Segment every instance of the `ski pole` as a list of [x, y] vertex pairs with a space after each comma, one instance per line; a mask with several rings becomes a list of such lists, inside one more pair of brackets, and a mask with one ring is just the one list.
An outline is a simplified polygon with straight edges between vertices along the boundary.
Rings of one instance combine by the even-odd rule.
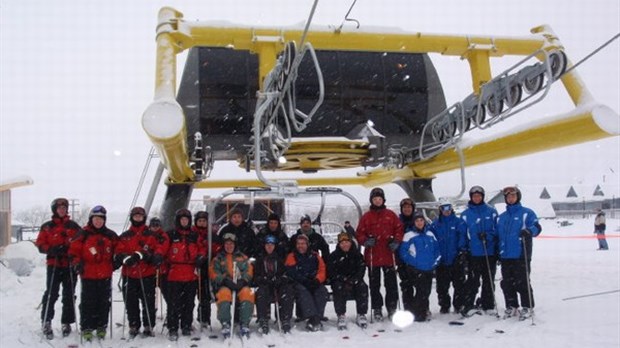
[[126, 302], [128, 283], [128, 277], [121, 274], [122, 279], [123, 301], [124, 306], [123, 311], [123, 316], [122, 335], [121, 340], [125, 340], [125, 334], [126, 318], [127, 306]]
[[278, 327], [278, 331], [281, 333], [282, 332], [280, 314], [280, 309], [278, 297], [278, 292], [276, 287], [274, 285], [274, 302], [276, 306], [276, 319]]
[[163, 320], [163, 306], [162, 297], [160, 273], [159, 267], [156, 271], [156, 289], [157, 293], [158, 301], [157, 300], [158, 306], [157, 310], [160, 314], [160, 315], [159, 319]]
[[[235, 314], [236, 294], [236, 290], [233, 289], [232, 294], [231, 315], [231, 326], [230, 324], [231, 329], [229, 339], [229, 346], [232, 342], [232, 338], [234, 331]], [[233, 273], [232, 278], [234, 283], [236, 284], [237, 279], [236, 278], [237, 274], [236, 273], [236, 261], [233, 261]]]
[[109, 298], [110, 304], [109, 319], [110, 335], [110, 339], [113, 339], [113, 299], [112, 280], [112, 276], [109, 281], [110, 291]]
[[[369, 278], [369, 283], [371, 283], [373, 278], [373, 249], [374, 248], [370, 247], [370, 263], [369, 267], [370, 271]], [[375, 321], [373, 319], [374, 317], [374, 313], [371, 313], [370, 318], [370, 322], [371, 324]], [[372, 303], [372, 298], [371, 301]]]
[[497, 316], [499, 319], [499, 314], [495, 295], [495, 291], [494, 278], [493, 278], [490, 266], [489, 258], [486, 245], [486, 239], [482, 239], [482, 242], [485, 255], [485, 259], [489, 278], [491, 289], [493, 296], [493, 300], [496, 318]]
[[[399, 285], [397, 283], [397, 290], [398, 300], [397, 304], [398, 306], [398, 310], [401, 311], [403, 307], [404, 309], [404, 305], [402, 302], [401, 289]], [[392, 258], [394, 270], [395, 273], [397, 273], [396, 271], [396, 267], [395, 254], [396, 253], [392, 252]]]
[[528, 292], [528, 296], [531, 313], [531, 321], [532, 321], [531, 325], [535, 325], [534, 320], [533, 300], [531, 290], [530, 277], [528, 261], [528, 255], [526, 247], [525, 238], [521, 237], [522, 242], [524, 258], [524, 262], [526, 275], [526, 281]]
[[54, 265], [53, 266], [52, 270], [51, 281], [47, 284], [48, 286], [46, 292], [45, 301], [46, 299], [46, 306], [44, 314], [44, 319], [42, 324], [43, 328], [48, 321], [48, 315], [50, 299], [53, 286], [55, 280], [56, 268], [57, 268], [56, 264], [58, 261], [58, 257], [55, 257]]
[[152, 330], [154, 326], [152, 323], [150, 316], [150, 308], [149, 303], [146, 296], [143, 279], [142, 276], [142, 272], [139, 264], [138, 264], [134, 267], [137, 267], [139, 275], [140, 283], [141, 288], [144, 302], [144, 307], [146, 314], [149, 327], [150, 330]]

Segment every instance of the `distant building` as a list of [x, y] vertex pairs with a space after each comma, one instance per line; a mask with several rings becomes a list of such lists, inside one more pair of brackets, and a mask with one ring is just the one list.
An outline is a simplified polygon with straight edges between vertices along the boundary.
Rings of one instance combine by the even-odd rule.
[[23, 186], [32, 185], [34, 181], [29, 177], [26, 176], [22, 177], [14, 178], [0, 183], [0, 247], [3, 247], [9, 244], [11, 240], [12, 231], [11, 224], [11, 189]]

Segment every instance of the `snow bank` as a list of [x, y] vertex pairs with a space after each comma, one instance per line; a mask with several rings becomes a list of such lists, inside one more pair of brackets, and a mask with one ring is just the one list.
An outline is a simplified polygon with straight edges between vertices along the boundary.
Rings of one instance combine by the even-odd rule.
[[35, 245], [30, 241], [23, 241], [15, 244], [11, 244], [5, 248], [1, 259], [5, 266], [18, 276], [29, 276], [34, 268], [36, 266], [45, 264], [45, 256], [39, 252]]

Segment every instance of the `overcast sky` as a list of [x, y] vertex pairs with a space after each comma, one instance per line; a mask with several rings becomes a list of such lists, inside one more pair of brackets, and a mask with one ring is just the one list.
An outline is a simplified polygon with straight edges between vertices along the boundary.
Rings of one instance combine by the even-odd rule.
[[[253, 1], [192, 1], [116, 0], [94, 1], [64, 0], [0, 0], [0, 182], [17, 176], [30, 175], [36, 185], [13, 190], [14, 211], [37, 205], [47, 205], [56, 195], [77, 198], [86, 205], [103, 204], [112, 210], [127, 211], [151, 145], [140, 126], [141, 114], [154, 97], [155, 30], [158, 8], [169, 5], [184, 13], [186, 20], [222, 20], [245, 25], [278, 26], [295, 25], [306, 21], [312, 0]], [[351, 14], [364, 27], [395, 27], [414, 32], [516, 36], [528, 36], [530, 28], [546, 23], [551, 25], [563, 43], [571, 61], [577, 61], [620, 31], [620, 6], [618, 0], [564, 1], [523, 0], [519, 1], [456, 0], [414, 1], [359, 0]], [[491, 189], [514, 183], [562, 185], [603, 182], [618, 185], [620, 169], [620, 141], [616, 137], [609, 139], [467, 169], [467, 185], [481, 184]], [[620, 108], [619, 45], [616, 41], [577, 70], [595, 98], [617, 112]], [[467, 63], [456, 58], [432, 55], [444, 88], [449, 105], [472, 92]], [[500, 128], [539, 117], [569, 111], [572, 105], [560, 83], [555, 86], [540, 106], [518, 115]], [[313, 24], [339, 26], [352, 1], [322, 0], [317, 8]], [[440, 175], [434, 183], [437, 195], [455, 195], [459, 189], [458, 175], [454, 172]], [[389, 187], [388, 201], [397, 202], [403, 195], [397, 188]], [[215, 168], [215, 177], [231, 176], [229, 165]], [[493, 71], [498, 74], [509, 62], [493, 60]], [[362, 196], [368, 189], [352, 188]], [[198, 197], [210, 192], [199, 191]]]

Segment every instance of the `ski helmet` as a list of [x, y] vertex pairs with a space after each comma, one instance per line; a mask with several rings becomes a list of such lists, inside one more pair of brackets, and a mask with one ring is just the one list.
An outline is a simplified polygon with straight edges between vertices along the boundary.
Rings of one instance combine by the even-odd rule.
[[522, 197], [521, 192], [518, 187], [514, 186], [508, 186], [510, 187], [505, 187], [502, 191], [506, 202], [506, 197], [511, 194], [516, 194], [517, 198], [516, 204], [520, 202]]
[[385, 203], [385, 194], [383, 190], [379, 187], [376, 187], [371, 190], [369, 200], [372, 205], [372, 202], [373, 198], [378, 196], [382, 198], [384, 203]]
[[157, 217], [152, 217], [149, 222], [149, 226], [152, 227], [157, 227], [161, 226], [161, 220]]
[[65, 198], [57, 198], [53, 200], [51, 204], [51, 210], [53, 214], [56, 214], [56, 211], [57, 207], [63, 205], [68, 208], [69, 204], [67, 199]]
[[89, 221], [92, 221], [92, 218], [96, 216], [98, 216], [106, 220], [107, 216], [107, 211], [103, 206], [99, 205], [93, 207], [90, 212], [89, 215]]
[[300, 224], [302, 224], [306, 221], [310, 222], [311, 224], [312, 222], [312, 221], [309, 215], [307, 214], [306, 214], [302, 216], [300, 220]]
[[267, 235], [264, 240], [265, 244], [277, 244], [277, 240], [276, 236], [272, 235]]
[[414, 201], [410, 198], [405, 198], [400, 201], [400, 209], [402, 214], [403, 207], [406, 205], [407, 205], [411, 206], [414, 211], [415, 209], [415, 205]]
[[483, 202], [484, 201], [485, 195], [485, 191], [483, 187], [477, 185], [472, 187], [471, 187], [469, 191], [469, 194], [470, 200], [475, 193], [481, 194]]
[[194, 216], [194, 224], [196, 224], [199, 219], [205, 219], [208, 223], [208, 218], [209, 216], [207, 212], [205, 211], [198, 211]]
[[175, 222], [177, 226], [180, 226], [180, 221], [182, 217], [187, 217], [191, 223], [192, 215], [190, 210], [183, 208], [178, 210], [177, 210], [175, 214]]

